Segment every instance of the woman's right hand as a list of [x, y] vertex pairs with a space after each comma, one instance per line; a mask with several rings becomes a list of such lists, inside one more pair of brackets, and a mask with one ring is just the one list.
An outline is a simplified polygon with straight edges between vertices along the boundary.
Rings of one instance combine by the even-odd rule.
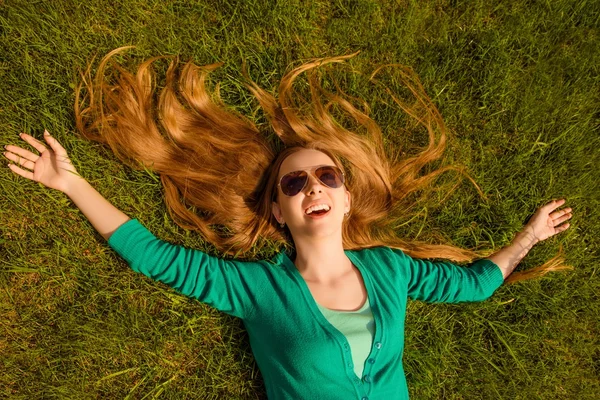
[[24, 133], [20, 134], [20, 137], [40, 152], [40, 156], [22, 148], [12, 145], [5, 146], [7, 151], [3, 154], [9, 159], [28, 169], [27, 171], [13, 164], [9, 164], [9, 168], [15, 173], [28, 179], [41, 183], [46, 186], [60, 191], [66, 193], [69, 187], [72, 182], [81, 178], [72, 164], [65, 149], [45, 130], [44, 133], [44, 138], [50, 146], [50, 150], [41, 142], [31, 136]]

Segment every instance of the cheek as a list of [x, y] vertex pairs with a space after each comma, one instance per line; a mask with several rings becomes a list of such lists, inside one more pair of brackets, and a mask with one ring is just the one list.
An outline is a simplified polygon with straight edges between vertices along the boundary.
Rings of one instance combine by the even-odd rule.
[[302, 216], [304, 213], [303, 202], [303, 198], [302, 200], [301, 195], [298, 195], [291, 198], [287, 205], [287, 210], [288, 214], [294, 214], [292, 215]]
[[293, 198], [282, 196], [280, 199], [279, 204], [281, 211], [283, 215], [289, 215], [297, 210], [299, 206], [298, 205], [295, 198]]
[[335, 195], [336, 203], [342, 206], [344, 206], [344, 205], [346, 201], [346, 195], [345, 191], [341, 190], [335, 193]]

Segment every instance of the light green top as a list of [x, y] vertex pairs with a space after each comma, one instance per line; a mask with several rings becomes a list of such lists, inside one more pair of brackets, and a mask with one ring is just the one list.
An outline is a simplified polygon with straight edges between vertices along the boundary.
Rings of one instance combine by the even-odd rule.
[[374, 334], [374, 320], [368, 298], [359, 310], [353, 311], [344, 311], [328, 309], [317, 303], [319, 309], [328, 321], [331, 324], [345, 336], [350, 346], [351, 355], [354, 365], [354, 370], [357, 377], [362, 377], [365, 362], [370, 353]]

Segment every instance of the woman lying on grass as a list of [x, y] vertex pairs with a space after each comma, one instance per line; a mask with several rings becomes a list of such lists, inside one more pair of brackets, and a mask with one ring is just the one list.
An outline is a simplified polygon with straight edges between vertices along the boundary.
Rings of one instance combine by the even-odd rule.
[[[552, 201], [538, 209], [511, 244], [492, 255], [447, 245], [404, 240], [396, 237], [393, 227], [398, 219], [411, 215], [416, 192], [425, 196], [433, 178], [449, 168], [464, 173], [458, 167], [445, 167], [420, 176], [425, 165], [442, 157], [446, 130], [441, 117], [410, 69], [398, 67], [403, 82], [417, 100], [412, 106], [394, 97], [394, 101], [429, 132], [430, 145], [416, 156], [387, 158], [379, 125], [343, 97], [323, 90], [314, 77], [315, 66], [347, 60], [350, 56], [322, 59], [297, 67], [281, 80], [278, 100], [252, 82], [247, 85], [266, 112], [279, 143], [270, 143], [253, 123], [212, 100], [205, 88], [205, 76], [218, 65], [201, 67], [187, 62], [179, 77], [179, 93], [175, 91], [176, 62], [171, 63], [158, 104], [158, 116], [154, 116], [152, 60], [143, 63], [135, 76], [115, 64], [122, 77], [111, 86], [104, 81], [105, 64], [123, 47], [105, 56], [94, 81], [83, 78], [89, 94], [87, 107], [82, 108], [78, 89], [75, 110], [78, 128], [85, 138], [108, 144], [117, 156], [132, 168], [141, 169], [140, 163], [161, 175], [170, 214], [181, 227], [198, 231], [229, 258], [217, 258], [156, 239], [137, 219], [131, 219], [106, 201], [74, 168], [64, 148], [46, 131], [43, 136], [50, 148], [25, 133], [20, 137], [40, 152], [40, 156], [16, 146], [7, 146], [7, 157], [21, 166], [9, 165], [13, 172], [67, 194], [107, 241], [136, 270], [185, 294], [242, 319], [248, 332], [252, 350], [263, 377], [269, 399], [406, 399], [408, 392], [402, 364], [405, 311], [408, 297], [429, 302], [469, 302], [486, 300], [502, 284], [533, 245], [569, 228], [570, 209], [557, 210], [565, 200]], [[301, 115], [291, 83], [303, 71], [309, 71], [312, 115]], [[342, 109], [367, 132], [362, 135], [346, 130], [328, 113], [333, 104]], [[256, 260], [256, 251], [275, 247], [282, 250], [270, 260]], [[561, 266], [552, 260], [525, 277], [537, 276]], [[468, 269], [450, 262], [470, 262]], [[321, 95], [330, 99], [327, 105], [321, 104]], [[443, 262], [431, 262], [427, 258], [448, 259]]]

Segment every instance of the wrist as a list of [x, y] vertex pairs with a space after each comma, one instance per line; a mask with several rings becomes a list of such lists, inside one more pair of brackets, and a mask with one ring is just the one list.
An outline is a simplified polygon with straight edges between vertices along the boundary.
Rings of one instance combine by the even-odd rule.
[[534, 233], [532, 229], [526, 226], [522, 231], [518, 232], [513, 240], [513, 243], [517, 243], [523, 247], [527, 247], [528, 248], [532, 247], [540, 241]]

